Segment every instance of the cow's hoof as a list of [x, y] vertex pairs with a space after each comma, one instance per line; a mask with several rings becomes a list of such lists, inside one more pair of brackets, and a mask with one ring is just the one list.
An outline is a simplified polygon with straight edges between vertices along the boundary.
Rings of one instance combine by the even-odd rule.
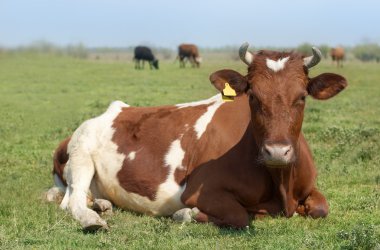
[[61, 203], [62, 199], [63, 199], [64, 193], [60, 188], [56, 187], [52, 187], [45, 193], [45, 197], [48, 202], [54, 202], [58, 204]]
[[199, 209], [195, 207], [192, 209], [188, 208], [184, 208], [177, 211], [172, 215], [173, 220], [180, 222], [191, 222], [194, 217], [199, 213]]
[[107, 224], [104, 220], [100, 220], [95, 223], [87, 224], [82, 225], [83, 229], [84, 232], [88, 232], [93, 233], [91, 232], [108, 231], [109, 229], [109, 228]]
[[103, 199], [95, 199], [92, 206], [93, 210], [99, 213], [105, 213], [109, 214], [112, 213], [112, 203], [110, 201]]
[[328, 208], [324, 206], [318, 206], [314, 208], [312, 208], [309, 212], [308, 210], [308, 215], [310, 216], [314, 219], [320, 218], [324, 218], [327, 217], [328, 213]]
[[87, 233], [91, 233], [100, 232], [104, 231], [105, 232], [109, 230], [108, 226], [106, 225], [107, 226], [97, 225], [90, 225], [90, 226], [83, 228], [83, 231]]

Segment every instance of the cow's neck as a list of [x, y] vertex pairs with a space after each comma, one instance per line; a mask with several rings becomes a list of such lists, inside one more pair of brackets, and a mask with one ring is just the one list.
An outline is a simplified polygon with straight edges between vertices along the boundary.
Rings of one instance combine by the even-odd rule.
[[275, 194], [282, 204], [283, 211], [285, 216], [289, 217], [293, 214], [295, 210], [297, 205], [293, 193], [294, 189], [295, 171], [295, 164], [285, 168], [267, 168], [272, 177], [273, 182], [275, 186]]
[[210, 124], [208, 124], [206, 132], [203, 135], [199, 140], [195, 140], [192, 145], [196, 145], [196, 147], [191, 146], [197, 150], [192, 153], [193, 157], [189, 164], [191, 167], [190, 172], [199, 165], [212, 159], [217, 159], [227, 153], [233, 147], [241, 141], [243, 136], [244, 136], [250, 121], [250, 113], [247, 96], [243, 95], [235, 98], [234, 102], [227, 102], [222, 104], [215, 113]]

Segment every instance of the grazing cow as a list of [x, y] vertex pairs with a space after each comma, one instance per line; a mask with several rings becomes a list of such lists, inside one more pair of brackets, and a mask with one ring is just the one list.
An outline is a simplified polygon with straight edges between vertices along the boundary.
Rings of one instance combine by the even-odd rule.
[[248, 73], [244, 76], [235, 71], [227, 69], [217, 71], [210, 75], [210, 82], [222, 93], [203, 101], [170, 106], [148, 107], [132, 107], [120, 101], [113, 102], [105, 113], [84, 123], [67, 139], [60, 144], [54, 156], [54, 178], [58, 185], [63, 186], [64, 196], [60, 207], [69, 210], [85, 229], [90, 230], [107, 227], [106, 222], [95, 212], [87, 207], [87, 192], [91, 191], [93, 198], [100, 198], [108, 200], [118, 207], [152, 215], [170, 216], [181, 221], [211, 222], [219, 226], [239, 228], [248, 226], [250, 216], [257, 217], [282, 215], [290, 218], [295, 212], [314, 218], [325, 217], [328, 213], [328, 202], [316, 187], [316, 170], [309, 147], [301, 131], [306, 99], [308, 95], [320, 100], [329, 99], [345, 88], [347, 84], [344, 77], [331, 73], [326, 73], [313, 77], [308, 77], [308, 70], [320, 62], [321, 56], [319, 49], [313, 48], [313, 56], [305, 57], [295, 52], [260, 51], [255, 54], [248, 52], [248, 44], [243, 44], [239, 51], [240, 57], [248, 66]]
[[193, 67], [198, 67], [199, 69], [200, 64], [202, 61], [202, 59], [199, 54], [197, 46], [192, 44], [180, 44], [178, 48], [178, 58], [180, 63], [180, 67], [183, 68], [185, 67], [186, 59], [188, 59]]
[[336, 47], [331, 49], [330, 53], [332, 60], [337, 62], [337, 67], [343, 67], [343, 62], [345, 54], [344, 48], [340, 47]]
[[[153, 54], [150, 48], [143, 46], [137, 46], [134, 51], [134, 58], [133, 58], [135, 62], [135, 69], [139, 69], [144, 68], [144, 61], [148, 61], [151, 69], [156, 68], [154, 69], [159, 69], [158, 62], [158, 61]], [[142, 61], [142, 66], [141, 68], [140, 61]]]

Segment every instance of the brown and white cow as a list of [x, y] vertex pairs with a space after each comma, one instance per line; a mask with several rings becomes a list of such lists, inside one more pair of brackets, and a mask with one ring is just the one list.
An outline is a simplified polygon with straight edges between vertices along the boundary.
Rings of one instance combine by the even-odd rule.
[[210, 77], [210, 81], [221, 92], [228, 82], [237, 95], [232, 102], [223, 102], [221, 93], [206, 100], [191, 103], [156, 107], [132, 107], [120, 101], [113, 102], [105, 113], [82, 124], [71, 137], [62, 142], [55, 153], [54, 181], [66, 192], [60, 207], [69, 210], [85, 229], [107, 228], [107, 224], [97, 213], [87, 207], [86, 201], [89, 188], [94, 198], [108, 199], [118, 207], [152, 215], [172, 216], [180, 220], [195, 220], [201, 222], [212, 222], [217, 225], [239, 228], [249, 225], [249, 218], [267, 215], [281, 215], [289, 217], [295, 213], [316, 218], [328, 215], [328, 205], [326, 199], [316, 188], [316, 171], [310, 150], [301, 131], [306, 98], [309, 94], [314, 98], [323, 100], [332, 97], [344, 89], [347, 84], [342, 76], [330, 73], [325, 73], [312, 78], [308, 76], [308, 69], [319, 63], [321, 55], [318, 49], [313, 48], [313, 56], [304, 57], [296, 53], [262, 51], [252, 54], [247, 51], [248, 44], [243, 44], [239, 52], [242, 59], [248, 66], [248, 74], [244, 76], [235, 71], [226, 69], [215, 72]]
[[192, 44], [180, 44], [178, 47], [178, 57], [180, 65], [180, 68], [184, 68], [186, 63], [186, 59], [188, 59], [192, 66], [193, 67], [198, 67], [199, 69], [200, 64], [202, 61], [202, 59], [199, 54], [197, 45]]

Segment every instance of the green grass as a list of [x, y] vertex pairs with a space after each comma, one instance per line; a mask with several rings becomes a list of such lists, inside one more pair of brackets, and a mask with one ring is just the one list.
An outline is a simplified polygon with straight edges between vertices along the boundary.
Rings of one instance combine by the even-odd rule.
[[248, 230], [236, 231], [203, 224], [178, 224], [167, 218], [155, 218], [119, 210], [106, 218], [111, 228], [108, 233], [84, 234], [79, 225], [69, 214], [59, 209], [57, 205], [45, 203], [41, 194], [53, 185], [51, 175], [53, 150], [61, 140], [72, 133], [78, 125], [86, 119], [102, 113], [110, 102], [118, 99], [137, 106], [171, 104], [206, 98], [216, 93], [208, 80], [209, 74], [218, 69], [231, 68], [246, 73], [243, 63], [230, 60], [206, 60], [201, 69], [179, 69], [177, 64], [162, 62], [160, 71], [135, 71], [131, 62], [112, 62], [90, 61], [44, 55], [3, 55], [0, 61], [0, 249], [113, 249], [274, 249], [368, 249], [380, 247], [380, 100], [380, 64], [347, 63], [343, 69], [336, 69], [326, 62], [311, 71], [313, 75], [329, 71], [341, 73], [349, 80], [349, 88], [335, 98], [324, 102], [308, 99], [303, 130], [312, 148], [319, 171], [318, 186], [327, 197], [331, 208], [329, 218], [317, 220], [294, 217], [289, 219], [281, 218], [268, 218], [253, 222]]

